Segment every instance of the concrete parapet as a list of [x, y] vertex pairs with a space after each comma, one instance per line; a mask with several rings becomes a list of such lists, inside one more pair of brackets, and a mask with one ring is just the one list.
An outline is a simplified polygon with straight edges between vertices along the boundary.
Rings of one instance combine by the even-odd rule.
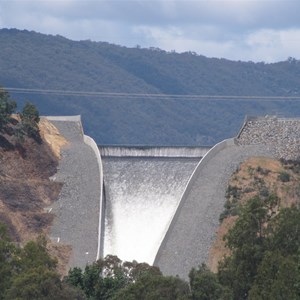
[[95, 153], [98, 164], [100, 176], [100, 197], [99, 201], [100, 205], [99, 210], [99, 218], [98, 237], [98, 244], [96, 260], [102, 258], [103, 254], [103, 244], [104, 224], [104, 213], [103, 192], [103, 167], [99, 149], [95, 141], [90, 137], [86, 135], [83, 136], [84, 139], [84, 143], [91, 147]]

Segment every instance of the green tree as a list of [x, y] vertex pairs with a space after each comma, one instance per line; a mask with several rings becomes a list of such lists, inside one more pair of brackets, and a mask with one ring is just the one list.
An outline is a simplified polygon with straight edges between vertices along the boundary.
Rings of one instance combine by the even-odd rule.
[[226, 289], [219, 283], [217, 275], [211, 272], [206, 266], [207, 265], [202, 264], [198, 269], [193, 268], [189, 274], [191, 291], [192, 294], [191, 298], [194, 300], [219, 300], [232, 299], [232, 296], [230, 290]]
[[13, 271], [11, 278], [11, 283], [5, 294], [5, 299], [61, 299], [85, 299], [84, 294], [80, 291], [60, 281], [60, 276], [56, 271], [56, 265], [57, 261], [50, 256], [47, 249], [47, 243], [45, 238], [41, 236], [35, 241], [31, 241], [26, 244], [23, 249], [20, 249], [15, 260]]
[[14, 266], [14, 259], [16, 252], [16, 247], [11, 243], [7, 233], [6, 226], [5, 228], [4, 224], [0, 223], [0, 299], [4, 299], [4, 294], [6, 290], [10, 287], [11, 283], [11, 279], [13, 274]]
[[300, 247], [300, 210], [297, 206], [292, 206], [292, 207], [280, 209], [279, 214], [275, 216], [269, 224], [268, 229], [269, 245], [270, 251], [280, 251], [283, 256], [292, 255], [296, 254]]
[[31, 241], [26, 244], [22, 250], [19, 256], [18, 263], [18, 268], [20, 272], [39, 267], [43, 267], [49, 270], [54, 271], [56, 268], [57, 260], [51, 257], [48, 252], [47, 247], [47, 242], [45, 236], [41, 236], [35, 241]]
[[61, 281], [58, 274], [54, 271], [48, 269], [42, 266], [40, 267], [34, 267], [20, 273], [13, 278], [11, 287], [7, 291], [5, 299], [10, 300], [16, 299], [29, 300], [36, 299], [45, 300], [49, 300], [58, 299], [63, 300], [76, 299], [81, 300], [85, 299], [84, 294], [79, 290], [72, 288]]
[[78, 268], [71, 269], [64, 281], [83, 290], [88, 299], [175, 299], [186, 299], [185, 296], [189, 291], [187, 283], [182, 281], [178, 278], [167, 278], [163, 276], [157, 267], [152, 267], [145, 263], [129, 262], [123, 262], [116, 256], [108, 255], [105, 259], [101, 259], [93, 264], [86, 266], [84, 272]]
[[78, 267], [76, 267], [74, 268], [69, 270], [68, 276], [64, 279], [64, 281], [73, 286], [79, 288], [83, 290], [84, 286], [83, 280], [83, 276], [82, 269]]
[[224, 260], [219, 267], [218, 277], [222, 285], [226, 286], [233, 291], [233, 299], [247, 299], [249, 291], [257, 273], [257, 269], [262, 260], [268, 244], [266, 237], [268, 237], [266, 226], [274, 215], [279, 199], [272, 195], [265, 199], [261, 199], [257, 197], [250, 199], [241, 209], [240, 215], [234, 227], [229, 232], [225, 238], [228, 246], [232, 252], [232, 255]]
[[102, 259], [96, 262], [91, 265], [87, 265], [83, 273], [80, 268], [74, 268], [70, 270], [68, 275], [65, 279], [65, 282], [79, 288], [83, 290], [88, 299], [109, 299], [120, 289], [126, 286], [131, 279], [127, 275], [127, 269], [123, 267], [122, 261], [115, 256], [109, 255], [103, 261]]
[[272, 299], [276, 300], [285, 299], [299, 299], [300, 294], [298, 289], [299, 277], [299, 273], [296, 257], [290, 256], [284, 256], [278, 251], [267, 251], [264, 256], [262, 261], [258, 268], [257, 274], [254, 282], [249, 292], [249, 300]]
[[126, 288], [122, 289], [112, 297], [112, 300], [120, 300], [118, 299], [127, 300], [185, 300], [189, 299], [190, 293], [189, 288], [187, 282], [184, 281], [177, 277], [158, 275], [148, 274], [143, 274], [136, 282], [130, 283]]
[[40, 120], [39, 113], [36, 107], [32, 104], [28, 102], [27, 102], [24, 107], [20, 115], [21, 119], [22, 128], [25, 133], [29, 136], [37, 140], [40, 140], [39, 129], [38, 124]]
[[6, 130], [7, 128], [7, 124], [10, 123], [11, 119], [11, 113], [12, 115], [15, 111], [17, 106], [15, 101], [11, 100], [9, 94], [1, 88], [0, 89], [0, 131], [2, 132]]
[[241, 210], [241, 213], [236, 223], [225, 238], [228, 246], [232, 252], [231, 256], [227, 257], [219, 266], [218, 277], [221, 284], [232, 290], [234, 299], [300, 299], [300, 212], [299, 208], [295, 206], [279, 209], [278, 206], [278, 198], [271, 196], [265, 199], [255, 198], [249, 200]]

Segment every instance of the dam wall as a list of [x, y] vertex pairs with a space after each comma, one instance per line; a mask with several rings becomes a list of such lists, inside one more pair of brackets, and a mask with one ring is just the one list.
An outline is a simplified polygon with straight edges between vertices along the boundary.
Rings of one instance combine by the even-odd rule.
[[237, 137], [220, 142], [213, 147], [180, 147], [118, 146], [114, 145], [106, 146], [98, 146], [93, 139], [84, 135], [80, 117], [47, 117], [54, 123], [70, 143], [62, 150], [62, 158], [56, 179], [66, 183], [63, 187], [59, 201], [53, 205], [53, 212], [57, 215], [51, 234], [56, 241], [72, 245], [74, 254], [69, 265], [82, 267], [108, 254], [118, 255], [120, 259], [143, 261], [159, 266], [165, 275], [178, 275], [187, 280], [190, 269], [207, 261], [209, 250], [213, 242], [218, 223], [219, 216], [223, 209], [228, 180], [241, 162], [252, 156], [265, 156], [289, 159], [300, 159], [300, 119], [290, 119], [271, 117], [247, 117]]
[[98, 243], [96, 259], [97, 260], [103, 257], [103, 246], [104, 224], [104, 219], [105, 209], [103, 197], [104, 196], [103, 187], [104, 189], [103, 172], [103, 168], [102, 161], [99, 149], [95, 141], [90, 137], [86, 135], [83, 136], [84, 142], [84, 143], [91, 147], [95, 154], [97, 161], [99, 170], [100, 182], [99, 181], [100, 186], [100, 190], [99, 209], [99, 214], [98, 235]]
[[[217, 144], [213, 147], [203, 156], [199, 162], [188, 180], [178, 203], [178, 206], [166, 232], [161, 241], [154, 261], [154, 265], [161, 267], [160, 263], [161, 257], [164, 251], [167, 246], [167, 242], [171, 236], [178, 218], [181, 212], [183, 206], [187, 200], [192, 189], [195, 188], [196, 181], [199, 179], [203, 170], [216, 155], [221, 151], [226, 148], [235, 144], [235, 139], [227, 139]], [[180, 275], [172, 272], [167, 271], [167, 275]]]
[[202, 170], [210, 161], [217, 153], [229, 146], [235, 145], [235, 141], [232, 137], [232, 139], [227, 139], [221, 142], [220, 142], [210, 149], [202, 158], [199, 162], [189, 180], [184, 191], [183, 195], [182, 195], [180, 203], [185, 201], [186, 196], [190, 191], [191, 186], [193, 185], [195, 180]]
[[140, 146], [98, 146], [102, 157], [162, 157], [203, 157], [211, 148], [210, 146], [188, 147], [176, 146], [172, 147], [160, 146], [162, 147]]
[[164, 275], [177, 275], [188, 280], [188, 273], [192, 268], [208, 262], [209, 252], [215, 237], [215, 233], [219, 225], [218, 220], [220, 214], [223, 210], [223, 206], [226, 200], [225, 194], [229, 179], [240, 163], [253, 156], [258, 156], [296, 160], [300, 160], [300, 118], [279, 118], [271, 116], [263, 117], [246, 117], [243, 125], [236, 138], [223, 141], [212, 148], [201, 160], [190, 178], [184, 191], [175, 214], [165, 235], [155, 258], [154, 265], [159, 266]]
[[273, 154], [268, 148], [263, 145], [237, 145], [234, 139], [229, 139], [218, 144], [214, 147], [204, 156], [191, 176], [183, 193], [179, 204], [175, 214], [165, 235], [155, 258], [154, 264], [160, 268], [164, 275], [180, 276], [181, 278], [188, 279], [188, 274], [192, 268], [208, 262], [209, 252], [211, 246], [214, 240], [216, 231], [219, 225], [219, 217], [224, 208], [225, 198], [225, 194], [229, 178], [241, 162], [252, 156], [272, 156]]
[[101, 178], [101, 158], [96, 144], [90, 137], [84, 136], [80, 116], [73, 116], [69, 117], [46, 117], [58, 130], [61, 135], [67, 140], [67, 144], [61, 148], [61, 158], [59, 162], [58, 171], [51, 179], [63, 183], [62, 188], [57, 201], [54, 202], [49, 209], [55, 216], [50, 232], [50, 237], [53, 242], [70, 245], [72, 249], [68, 267], [76, 267], [85, 268], [86, 264], [92, 263], [99, 257], [101, 250], [101, 245], [99, 241], [99, 236], [101, 232], [99, 217], [100, 204], [102, 191]]

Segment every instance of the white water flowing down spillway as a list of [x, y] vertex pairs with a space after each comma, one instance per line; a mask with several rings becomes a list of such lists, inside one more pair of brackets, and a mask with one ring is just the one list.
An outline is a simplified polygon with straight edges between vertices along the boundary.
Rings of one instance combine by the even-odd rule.
[[108, 254], [117, 255], [120, 259], [128, 261], [135, 260], [139, 262], [145, 262], [152, 264], [161, 242], [166, 232], [178, 205], [183, 192], [190, 177], [200, 159], [195, 157], [188, 158], [184, 157], [115, 157], [103, 156], [103, 161], [105, 194], [106, 204], [104, 238], [104, 257]]

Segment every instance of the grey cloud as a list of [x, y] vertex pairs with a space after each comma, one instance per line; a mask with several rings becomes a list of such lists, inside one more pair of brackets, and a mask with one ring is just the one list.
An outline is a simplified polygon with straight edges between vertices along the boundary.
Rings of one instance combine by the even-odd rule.
[[[22, 29], [34, 30], [45, 33], [58, 34], [77, 40], [82, 39], [100, 40], [128, 46], [139, 44], [146, 47], [151, 46], [181, 51], [185, 50], [184, 46], [192, 48], [186, 49], [206, 55], [210, 52], [214, 55], [226, 55], [231, 58], [235, 54], [238, 60], [245, 52], [248, 56], [255, 55], [265, 57], [262, 52], [270, 52], [270, 46], [258, 41], [268, 36], [270, 32], [264, 31], [264, 34], [259, 34], [262, 30], [284, 31], [300, 28], [298, 13], [300, 9], [300, 1], [296, 0], [186, 0], [107, 0], [100, 1], [89, 0], [2, 0], [0, 4], [0, 25], [4, 27], [15, 27]], [[287, 45], [288, 40], [280, 40], [280, 35], [275, 34], [277, 46], [274, 56], [280, 57], [278, 45], [282, 45], [282, 51], [295, 53], [294, 49], [298, 49], [299, 39], [294, 47]], [[259, 40], [253, 44], [249, 43], [250, 38]], [[293, 39], [297, 39], [295, 32]]]
[[182, 26], [187, 24], [196, 25], [219, 25], [223, 27], [234, 31], [247, 30], [252, 30], [260, 27], [269, 28], [281, 28], [296, 27], [300, 26], [299, 22], [299, 18], [297, 14], [300, 10], [300, 1], [266, 0], [254, 1], [248, 0], [222, 0], [224, 1], [212, 0], [202, 1], [188, 0], [184, 1], [178, 0], [157, 0], [147, 1], [131, 0], [97, 1], [91, 0], [81, 1], [77, 0], [47, 1], [43, 0], [37, 1], [28, 0], [18, 1], [13, 0], [1, 2], [1, 4], [12, 18], [14, 10], [20, 13], [20, 18], [26, 14], [34, 16], [44, 15], [45, 16], [53, 16], [70, 22], [72, 20], [99, 20], [111, 21], [133, 25], [137, 24], [161, 26], [175, 25]]

